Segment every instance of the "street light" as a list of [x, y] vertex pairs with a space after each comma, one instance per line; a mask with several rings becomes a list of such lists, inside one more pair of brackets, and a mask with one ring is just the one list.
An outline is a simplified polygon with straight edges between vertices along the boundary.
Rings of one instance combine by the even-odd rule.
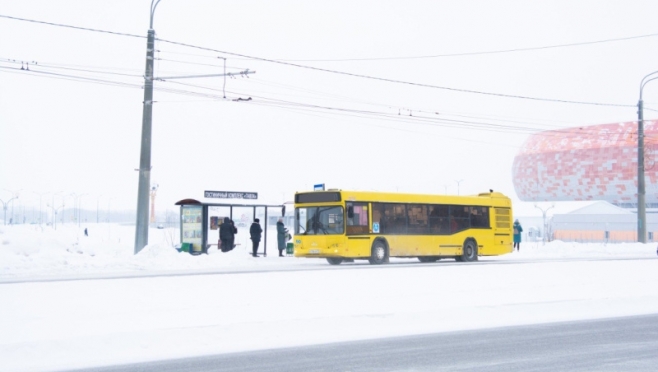
[[38, 195], [39, 195], [40, 199], [39, 219], [39, 223], [40, 227], [42, 223], [42, 199], [43, 195], [45, 195], [49, 193], [50, 192], [36, 192], [34, 191], [32, 192]]
[[111, 226], [110, 222], [111, 210], [111, 202], [113, 198], [108, 196], [108, 200], [107, 213], [106, 220], [108, 228], [108, 240], [112, 239], [111, 238]]
[[[7, 205], [11, 200], [15, 199], [17, 199], [19, 198], [19, 194], [22, 189], [16, 190], [12, 190], [4, 189], [7, 191], [11, 192], [14, 197], [7, 202]], [[10, 218], [13, 225], [14, 222], [14, 206], [12, 202], [11, 216]], [[5, 222], [6, 220], [6, 212], [5, 214]]]
[[[5, 202], [1, 200], [0, 201], [3, 205], [4, 217], [4, 225], [6, 225], [6, 217], [7, 207], [13, 200], [18, 199], [18, 195], [17, 195], [13, 197], [6, 202]], [[13, 210], [13, 203], [12, 205], [12, 212]], [[13, 223], [13, 220], [12, 221]]]
[[459, 189], [460, 183], [464, 180], [462, 179], [458, 180], [455, 180], [455, 181], [457, 184], [457, 189], [458, 193], [456, 194], [460, 195]]
[[643, 104], [642, 92], [645, 85], [649, 82], [658, 78], [658, 76], [653, 76], [658, 74], [658, 71], [654, 71], [643, 78], [641, 82], [639, 99], [638, 104], [638, 187], [638, 218], [637, 222], [638, 234], [638, 242], [646, 243], [646, 213], [645, 192], [644, 142]]
[[97, 197], [97, 225], [99, 222], [99, 202], [100, 198], [104, 195], [102, 194]]
[[[59, 192], [53, 194], [52, 198], [52, 202], [49, 206], [48, 204], [49, 207], [55, 205], [55, 197], [63, 193], [63, 191], [59, 191]], [[55, 216], [53, 216], [53, 226], [55, 221]], [[62, 204], [64, 204], [64, 198], [62, 198]]]
[[543, 209], [536, 204], [535, 203], [534, 207], [539, 209], [542, 211], [543, 221], [543, 228], [542, 239], [543, 245], [545, 244], [546, 240], [547, 232], [546, 215], [547, 211], [554, 207], [554, 204], [549, 207], [545, 209]]
[[144, 81], [143, 118], [142, 127], [140, 163], [139, 173], [138, 196], [134, 253], [137, 254], [148, 244], [148, 236], [149, 218], [148, 213], [151, 161], [151, 143], [153, 88], [154, 64], [154, 44], [155, 32], [153, 28], [153, 18], [155, 10], [160, 0], [152, 0], [150, 10], [150, 19], [149, 28], [147, 36], [147, 51]]
[[85, 193], [78, 196], [79, 201], [78, 202], [78, 226], [80, 227], [81, 214], [82, 208], [82, 197], [87, 195], [89, 194]]
[[54, 205], [52, 205], [48, 204], [49, 207], [52, 208], [53, 212], [53, 227], [56, 231], [56, 225], [57, 215], [59, 210], [64, 208], [65, 204], [63, 201], [62, 204], [60, 207], [54, 207]]

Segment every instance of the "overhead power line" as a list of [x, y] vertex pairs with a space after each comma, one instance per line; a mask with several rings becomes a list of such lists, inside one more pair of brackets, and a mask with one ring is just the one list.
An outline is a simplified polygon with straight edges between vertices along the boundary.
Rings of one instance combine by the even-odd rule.
[[[511, 98], [536, 101], [601, 106], [622, 107], [635, 107], [635, 104], [621, 104], [571, 100], [528, 96], [482, 91], [457, 88], [421, 83], [400, 80], [334, 70], [304, 65], [283, 61], [223, 51], [216, 49], [163, 39], [156, 38], [156, 40], [170, 44], [208, 51], [266, 62], [310, 70], [352, 77], [405, 85], [443, 90], [455, 92], [474, 94], [505, 98]], [[14, 17], [4, 15], [0, 15], [0, 18], [5, 18], [23, 21], [82, 30], [105, 33], [124, 36], [144, 38], [144, 36], [75, 26], [61, 24]]]
[[426, 84], [373, 76], [353, 73], [310, 66], [302, 65], [294, 63], [270, 59], [223, 51], [215, 49], [196, 45], [156, 38], [158, 41], [176, 45], [219, 53], [266, 62], [284, 65], [311, 70], [353, 77], [399, 84], [458, 92], [475, 94], [507, 98], [512, 98], [537, 101], [601, 106], [624, 107], [635, 107], [635, 104], [620, 104], [570, 100], [547, 98], [535, 97], [473, 90]]
[[[209, 99], [215, 101], [224, 101], [247, 102], [253, 105], [283, 109], [318, 114], [326, 117], [332, 115], [345, 116], [366, 119], [371, 119], [398, 124], [409, 124], [429, 126], [439, 128], [449, 127], [493, 132], [526, 134], [535, 133], [543, 130], [532, 127], [500, 124], [488, 121], [472, 120], [458, 120], [437, 116], [396, 114], [389, 111], [376, 111], [291, 101], [236, 92], [227, 92], [239, 98], [226, 98], [217, 94], [200, 92], [182, 89], [175, 89], [164, 87], [157, 87], [156, 90], [167, 93]], [[35, 74], [45, 77], [108, 85], [142, 89], [143, 87], [139, 84], [48, 72], [31, 69], [24, 70], [0, 66], [0, 73], [3, 69], [8, 72], [26, 74]], [[603, 135], [596, 130], [585, 127], [581, 129], [581, 136], [595, 139], [605, 139], [611, 136]], [[561, 137], [564, 133], [573, 133], [568, 129], [555, 129], [543, 133], [547, 136]], [[177, 84], [216, 91], [220, 91], [218, 89], [177, 82]], [[430, 134], [409, 129], [380, 126], [388, 129]], [[241, 98], [248, 95], [248, 99]]]
[[475, 52], [453, 53], [431, 55], [415, 56], [387, 57], [353, 58], [333, 59], [277, 59], [281, 61], [294, 62], [339, 62], [362, 61], [404, 60], [419, 59], [430, 59], [448, 57], [454, 57], [473, 56], [499, 54], [531, 51], [570, 47], [598, 44], [631, 40], [636, 39], [654, 37], [658, 36], [658, 33], [649, 34], [600, 40], [543, 46], [520, 48], [516, 48], [488, 51]]
[[89, 28], [76, 26], [57, 23], [41, 21], [23, 18], [4, 15], [0, 14], [0, 18], [5, 18], [15, 20], [47, 25], [68, 28], [87, 31], [97, 32], [111, 34], [115, 35], [132, 37], [141, 38], [146, 38], [146, 36], [139, 35], [120, 32], [109, 31], [105, 30]]

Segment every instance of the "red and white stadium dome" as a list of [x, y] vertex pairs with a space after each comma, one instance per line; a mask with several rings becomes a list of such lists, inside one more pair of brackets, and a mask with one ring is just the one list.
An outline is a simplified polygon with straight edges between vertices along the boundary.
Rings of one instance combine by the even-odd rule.
[[[637, 148], [637, 122], [624, 122], [541, 132], [533, 135], [528, 138], [515, 158], [512, 171], [514, 187], [519, 198], [524, 201], [567, 201], [604, 200], [618, 205], [631, 206], [637, 203], [637, 167], [638, 163]], [[644, 121], [645, 145], [645, 166], [646, 204], [658, 204], [658, 164], [656, 164], [656, 148], [658, 144], [658, 121]]]

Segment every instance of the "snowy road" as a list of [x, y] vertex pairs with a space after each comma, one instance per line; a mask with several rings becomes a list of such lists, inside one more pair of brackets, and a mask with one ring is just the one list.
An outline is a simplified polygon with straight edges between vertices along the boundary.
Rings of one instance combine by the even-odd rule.
[[93, 367], [315, 345], [331, 343], [522, 325], [652, 314], [658, 314], [658, 261], [654, 257], [643, 259], [589, 260], [560, 260], [533, 263], [463, 264], [450, 263], [385, 265], [380, 267], [367, 265], [333, 267], [326, 265], [327, 270], [279, 271], [94, 280], [12, 283], [0, 284], [0, 297], [5, 305], [0, 310], [0, 371], [43, 371]]
[[207, 371], [276, 372], [339, 371], [361, 372], [372, 371], [504, 371], [514, 372], [537, 371], [611, 371], [651, 371], [658, 365], [658, 313], [654, 315], [512, 327], [371, 340], [201, 357], [93, 369], [88, 372], [203, 372]]
[[[432, 263], [421, 263], [416, 258], [402, 259], [395, 259], [391, 262], [384, 265], [370, 265], [367, 260], [358, 260], [353, 263], [345, 263], [336, 266], [328, 264], [324, 259], [298, 259], [289, 257], [290, 264], [283, 263], [277, 266], [262, 267], [254, 266], [232, 268], [224, 267], [210, 270], [206, 269], [158, 271], [152, 272], [124, 272], [101, 274], [85, 274], [25, 277], [17, 278], [0, 278], [0, 284], [46, 282], [93, 280], [168, 277], [242, 274], [257, 273], [322, 270], [347, 270], [404, 268], [426, 266], [446, 267], [451, 266], [478, 265], [502, 265], [537, 264], [551, 262], [557, 263], [559, 262], [608, 261], [642, 260], [654, 260], [654, 258], [634, 257], [619, 258], [615, 257], [603, 257], [583, 258], [519, 259], [511, 261], [501, 260], [494, 257], [480, 257], [479, 261], [466, 263], [462, 262], [457, 262], [453, 259], [447, 259]], [[300, 261], [313, 261], [304, 265], [298, 265]]]

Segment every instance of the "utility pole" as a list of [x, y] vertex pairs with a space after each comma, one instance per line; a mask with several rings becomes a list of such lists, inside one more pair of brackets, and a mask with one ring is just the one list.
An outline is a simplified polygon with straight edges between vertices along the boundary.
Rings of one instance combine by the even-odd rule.
[[[147, 36], [147, 47], [146, 64], [144, 78], [144, 93], [142, 130], [139, 175], [138, 195], [134, 254], [139, 253], [148, 243], [149, 211], [149, 195], [151, 164], [152, 111], [153, 99], [153, 90], [154, 72], [154, 48], [155, 32], [153, 28], [153, 19], [155, 10], [160, 0], [152, 0], [150, 10], [150, 19], [149, 28]], [[246, 70], [238, 73], [232, 73], [190, 76], [176, 76], [157, 78], [157, 80], [177, 79], [186, 78], [196, 78], [216, 76], [235, 76], [239, 75], [244, 76], [255, 73], [255, 71]], [[239, 98], [235, 101], [243, 100]]]
[[138, 193], [137, 213], [136, 220], [136, 233], [134, 251], [135, 254], [139, 253], [148, 243], [148, 214], [149, 194], [151, 163], [151, 144], [152, 120], [154, 61], [154, 46], [155, 32], [153, 28], [153, 18], [155, 10], [160, 0], [152, 0], [150, 11], [150, 19], [149, 28], [147, 36], [147, 44], [146, 63], [144, 79], [144, 90], [143, 115], [140, 159]]
[[644, 149], [644, 134], [643, 111], [643, 105], [642, 92], [645, 85], [649, 82], [658, 78], [658, 75], [647, 80], [648, 77], [658, 74], [658, 71], [654, 71], [643, 78], [641, 82], [639, 99], [638, 104], [638, 172], [637, 176], [638, 182], [638, 215], [637, 220], [638, 242], [642, 243], [646, 243], [646, 207], [645, 196], [646, 192], [645, 187]]

